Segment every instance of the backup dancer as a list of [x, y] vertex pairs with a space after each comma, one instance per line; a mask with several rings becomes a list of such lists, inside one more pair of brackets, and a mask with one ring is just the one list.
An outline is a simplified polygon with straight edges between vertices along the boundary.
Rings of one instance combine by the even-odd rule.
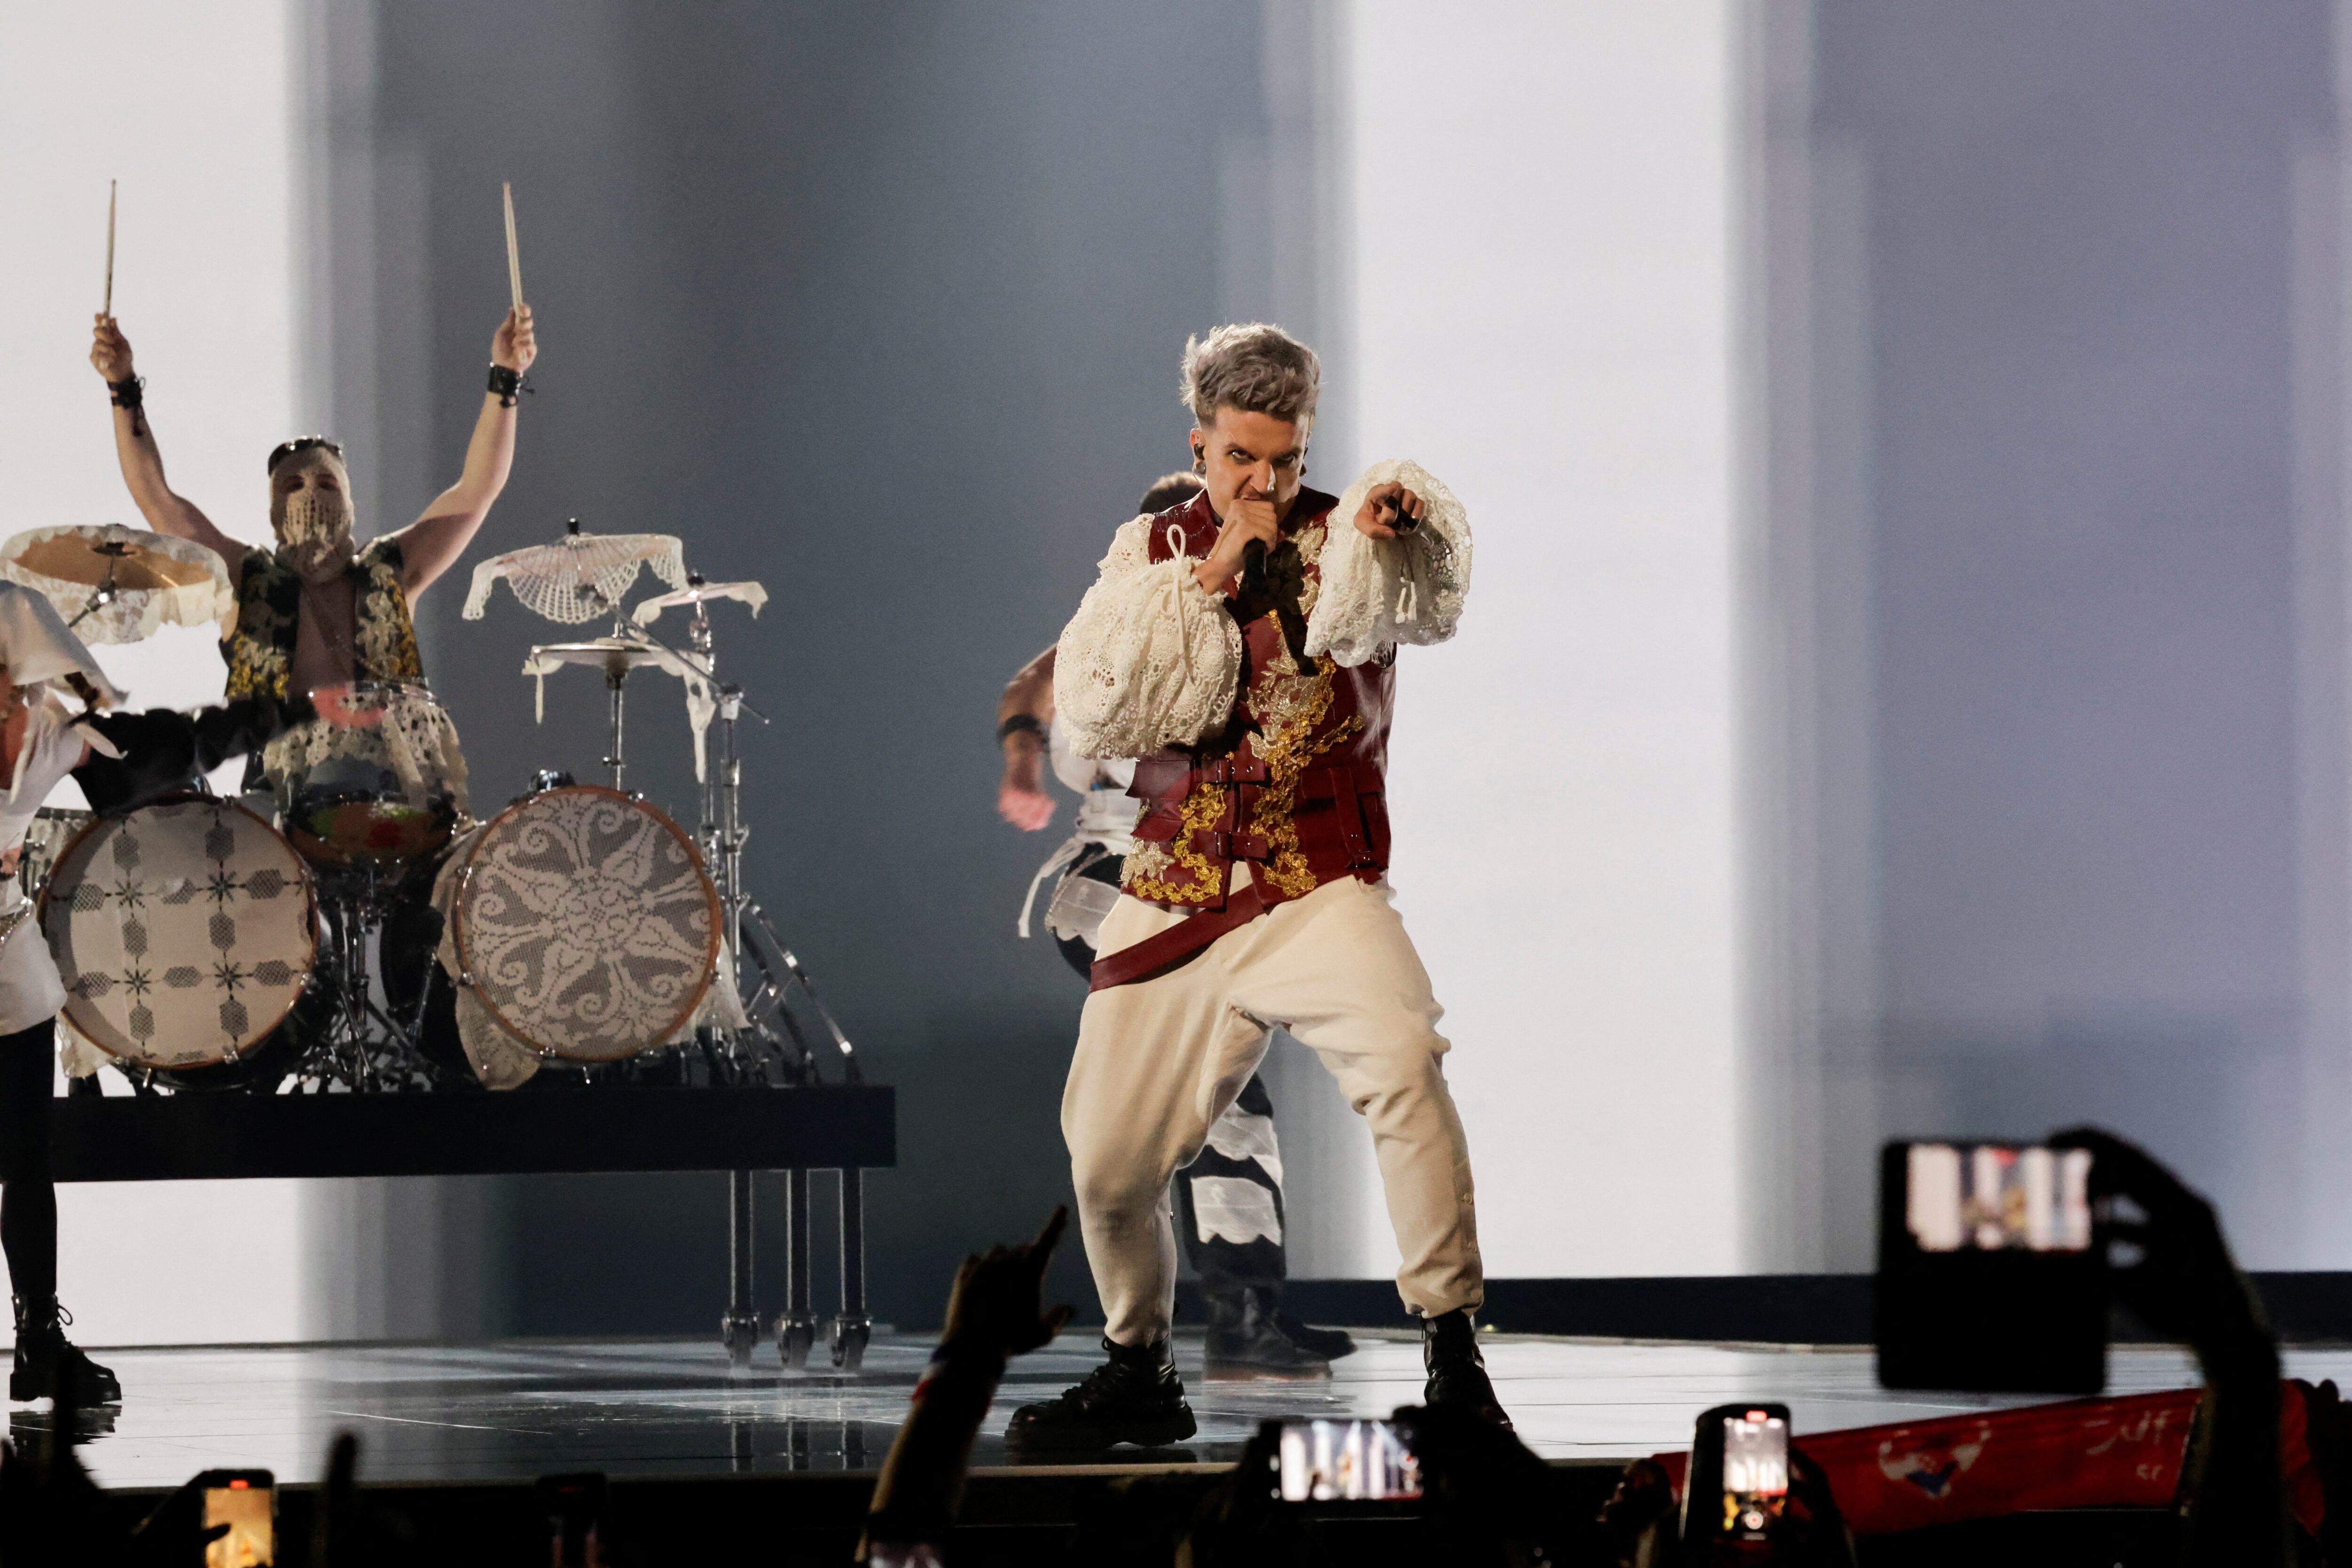
[[[1271, 1101], [1260, 1076], [1254, 1073], [1234, 1102], [1209, 1130], [1206, 1148], [1177, 1175], [1178, 1217], [1187, 1255], [1200, 1279], [1208, 1317], [1204, 1352], [1209, 1376], [1310, 1376], [1328, 1372], [1329, 1361], [1353, 1352], [1354, 1342], [1342, 1331], [1310, 1327], [1282, 1308], [1286, 1272], [1282, 1166]], [[999, 741], [1005, 756], [998, 808], [1006, 820], [1029, 832], [1046, 826], [1055, 808], [1044, 789], [1044, 764], [1081, 799], [1075, 832], [1041, 868], [1024, 902], [1018, 931], [1026, 940], [1039, 886], [1052, 877], [1045, 923], [1063, 955], [1083, 977], [1090, 972], [1097, 930], [1114, 904], [1139, 803], [1127, 793], [1135, 767], [1130, 760], [1087, 760], [1072, 753], [1066, 728], [1055, 722], [1052, 686], [1056, 650], [1049, 647], [1014, 676], [999, 704]], [[1141, 497], [1140, 512], [1151, 515], [1180, 505], [1202, 492], [1200, 478], [1185, 471], [1161, 478]]]
[[[67, 1000], [58, 971], [16, 874], [26, 833], [48, 794], [70, 773], [100, 811], [122, 811], [191, 784], [203, 773], [259, 743], [280, 726], [284, 717], [273, 701], [235, 702], [191, 716], [169, 712], [100, 714], [121, 697], [46, 598], [13, 583], [0, 582], [0, 1251], [5, 1251], [15, 1310], [15, 1344], [8, 1392], [16, 1402], [49, 1397], [68, 1380], [82, 1404], [111, 1403], [121, 1397], [116, 1376], [68, 1342], [57, 1291], [58, 1219], [49, 1154], [48, 1107], [53, 1095], [55, 1016]], [[77, 716], [61, 698], [68, 690], [88, 709]]]
[[1080, 757], [1138, 758], [1133, 791], [1145, 803], [1117, 904], [1104, 922], [1062, 1110], [1087, 1249], [1107, 1319], [1106, 1363], [1058, 1398], [1017, 1410], [1007, 1440], [1023, 1448], [1078, 1450], [1179, 1441], [1196, 1430], [1170, 1350], [1175, 1252], [1166, 1188], [1257, 1068], [1276, 1026], [1316, 1051], [1370, 1127], [1402, 1263], [1396, 1280], [1406, 1310], [1422, 1320], [1427, 1405], [1464, 1407], [1507, 1425], [1482, 1362], [1471, 1316], [1484, 1296], [1466, 1142], [1442, 1070], [1440, 1009], [1383, 878], [1390, 853], [1383, 773], [1398, 644], [1445, 641], [1460, 616], [1471, 561], [1466, 519], [1450, 491], [1412, 462], [1379, 463], [1338, 499], [1301, 485], [1320, 374], [1312, 352], [1274, 326], [1226, 326], [1186, 345], [1181, 379], [1202, 495], [1122, 526], [1055, 654], [1055, 703]]

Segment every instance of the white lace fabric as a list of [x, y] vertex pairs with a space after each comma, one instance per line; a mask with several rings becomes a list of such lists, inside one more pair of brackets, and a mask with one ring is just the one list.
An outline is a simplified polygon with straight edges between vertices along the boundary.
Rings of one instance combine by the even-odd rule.
[[297, 786], [325, 763], [357, 760], [386, 770], [399, 781], [404, 800], [410, 805], [425, 808], [446, 795], [462, 816], [470, 813], [467, 766], [453, 721], [436, 701], [421, 692], [395, 694], [386, 701], [379, 721], [361, 727], [320, 719], [293, 726], [264, 746], [263, 764], [269, 776]]
[[[1463, 612], [1471, 575], [1472, 544], [1466, 512], [1452, 491], [1421, 466], [1409, 460], [1392, 459], [1374, 464], [1347, 489], [1333, 512], [1319, 563], [1321, 588], [1307, 622], [1306, 649], [1310, 657], [1328, 653], [1341, 667], [1358, 667], [1394, 645], [1433, 645], [1451, 638]], [[1392, 481], [1401, 483], [1425, 502], [1421, 527], [1394, 540], [1375, 540], [1355, 528], [1353, 521], [1371, 488]]]
[[[80, 617], [73, 631], [85, 643], [116, 645], [143, 640], [163, 626], [215, 626], [225, 637], [235, 625], [238, 607], [226, 564], [216, 552], [193, 542], [112, 524], [91, 527], [68, 525], [34, 529], [15, 535], [0, 547], [0, 574], [43, 595], [69, 622]], [[116, 571], [114, 597], [93, 611], [88, 607], [91, 595], [105, 580], [104, 559], [90, 549], [91, 544], [136, 544], [146, 559], [122, 563]]]
[[679, 538], [656, 534], [573, 534], [550, 544], [530, 546], [495, 556], [478, 564], [462, 613], [463, 619], [482, 618], [496, 582], [504, 577], [519, 601], [539, 616], [562, 624], [581, 624], [617, 610], [645, 567], [675, 589], [684, 589], [687, 579]]
[[1099, 574], [1057, 644], [1055, 680], [1055, 712], [1076, 755], [1089, 759], [1145, 756], [1170, 744], [1190, 744], [1225, 722], [1237, 694], [1243, 658], [1243, 637], [1223, 597], [1202, 590], [1193, 574], [1198, 561], [1181, 552], [1157, 564], [1149, 559], [1153, 518], [1144, 514], [1121, 526], [1099, 568]]

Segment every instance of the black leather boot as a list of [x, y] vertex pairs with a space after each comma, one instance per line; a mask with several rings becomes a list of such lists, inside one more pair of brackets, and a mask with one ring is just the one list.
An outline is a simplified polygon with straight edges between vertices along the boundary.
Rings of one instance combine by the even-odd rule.
[[1205, 1295], [1208, 1321], [1205, 1345], [1206, 1373], [1211, 1379], [1314, 1378], [1329, 1375], [1329, 1358], [1286, 1333], [1276, 1310], [1276, 1292], [1273, 1288], [1261, 1286], [1217, 1291]]
[[15, 1298], [15, 1352], [9, 1385], [11, 1401], [26, 1402], [55, 1396], [60, 1377], [73, 1379], [77, 1402], [83, 1406], [121, 1403], [120, 1383], [110, 1370], [92, 1361], [66, 1339], [63, 1326], [71, 1320], [53, 1296], [37, 1300]]
[[1501, 1405], [1484, 1366], [1470, 1310], [1464, 1309], [1423, 1321], [1423, 1341], [1426, 1378], [1423, 1403], [1427, 1406], [1465, 1409], [1507, 1430], [1513, 1426]]
[[1007, 1446], [1023, 1452], [1095, 1453], [1126, 1442], [1151, 1447], [1189, 1438], [1197, 1429], [1166, 1339], [1143, 1347], [1124, 1347], [1106, 1339], [1102, 1342], [1108, 1360], [1087, 1378], [1055, 1399], [1024, 1405], [1015, 1411], [1006, 1433]]
[[1277, 1308], [1273, 1314], [1275, 1324], [1287, 1339], [1329, 1360], [1337, 1360], [1354, 1353], [1358, 1347], [1350, 1335], [1344, 1330], [1316, 1327], [1306, 1323], [1286, 1309]]

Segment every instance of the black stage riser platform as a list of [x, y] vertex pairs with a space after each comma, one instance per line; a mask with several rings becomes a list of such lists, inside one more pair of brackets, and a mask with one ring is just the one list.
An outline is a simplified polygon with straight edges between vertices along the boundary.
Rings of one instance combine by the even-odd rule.
[[50, 1108], [53, 1165], [60, 1182], [884, 1168], [896, 1164], [895, 1089], [877, 1086], [822, 1086], [793, 1089], [698, 1089], [614, 1088], [497, 1093], [251, 1095], [231, 1092], [56, 1099]]

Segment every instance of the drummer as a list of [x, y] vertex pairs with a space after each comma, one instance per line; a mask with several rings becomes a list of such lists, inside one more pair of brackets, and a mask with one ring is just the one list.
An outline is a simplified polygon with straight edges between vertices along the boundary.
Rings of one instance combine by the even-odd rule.
[[[224, 643], [229, 697], [285, 698], [357, 681], [420, 682], [424, 674], [410, 615], [413, 600], [459, 560], [507, 482], [515, 451], [518, 392], [536, 353], [531, 310], [522, 304], [509, 310], [494, 334], [487, 388], [460, 476], [411, 525], [358, 546], [350, 477], [340, 445], [319, 436], [289, 440], [272, 450], [268, 460], [269, 515], [276, 548], [248, 547], [224, 532], [198, 507], [171, 489], [144, 402], [131, 347], [114, 318], [99, 316], [89, 358], [111, 393], [118, 454], [126, 485], [151, 528], [210, 547], [230, 563], [239, 605], [236, 628]], [[247, 771], [247, 785], [274, 781], [348, 742], [355, 731], [321, 723], [291, 730]], [[463, 809], [464, 766], [453, 728], [438, 709], [431, 709], [410, 740]]]

